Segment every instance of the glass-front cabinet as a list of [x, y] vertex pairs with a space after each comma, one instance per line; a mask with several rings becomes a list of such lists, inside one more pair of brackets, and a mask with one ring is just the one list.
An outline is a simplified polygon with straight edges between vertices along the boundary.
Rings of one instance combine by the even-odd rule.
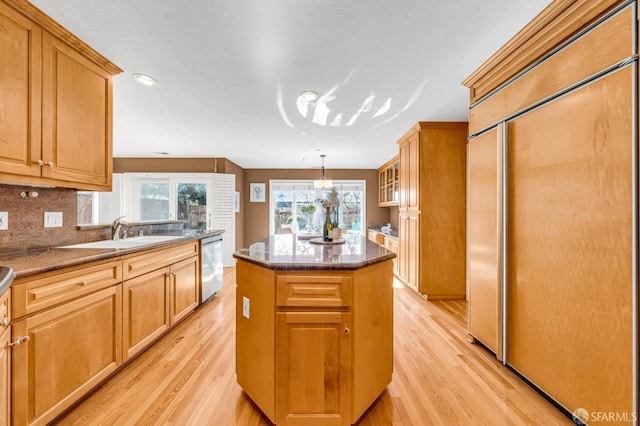
[[399, 203], [399, 156], [395, 156], [390, 160], [378, 169], [379, 175], [379, 200], [378, 204], [380, 207], [393, 206], [397, 206]]

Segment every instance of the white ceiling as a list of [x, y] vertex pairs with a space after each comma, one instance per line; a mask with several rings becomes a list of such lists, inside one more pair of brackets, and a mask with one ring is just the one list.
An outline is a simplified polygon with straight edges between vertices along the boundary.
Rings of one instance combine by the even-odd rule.
[[[397, 153], [396, 140], [418, 121], [467, 121], [468, 91], [460, 83], [551, 1], [547, 0], [186, 0], [31, 0], [37, 6], [125, 71], [114, 79], [114, 157], [155, 157], [157, 152], [168, 152], [170, 157], [225, 157], [244, 168], [294, 168], [319, 167], [321, 153], [326, 154], [326, 168], [376, 168]], [[316, 90], [325, 102], [325, 125], [320, 104], [310, 105], [306, 118], [299, 112], [295, 102], [303, 90]], [[147, 73], [158, 80], [158, 86], [144, 87], [132, 79], [132, 73]]]

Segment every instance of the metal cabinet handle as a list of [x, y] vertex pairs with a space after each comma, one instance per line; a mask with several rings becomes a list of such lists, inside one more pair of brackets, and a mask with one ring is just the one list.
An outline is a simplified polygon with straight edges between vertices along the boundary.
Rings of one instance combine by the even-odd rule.
[[343, 330], [343, 331], [345, 335], [349, 335], [350, 333], [350, 328], [349, 328], [345, 326]]
[[32, 161], [36, 164], [40, 166], [44, 165], [44, 162], [43, 161], [39, 159], [39, 160]]
[[8, 326], [10, 322], [8, 318], [6, 317], [4, 317], [0, 322], [0, 323], [3, 327], [7, 327]]
[[30, 337], [29, 336], [25, 336], [20, 338], [12, 342], [8, 343], [8, 346], [18, 346], [29, 341], [30, 339]]
[[47, 162], [46, 165], [50, 167], [51, 168], [53, 168], [54, 167], [54, 163], [52, 162]]
[[77, 283], [80, 286], [84, 286], [88, 283], [87, 282], [86, 280], [83, 280]]

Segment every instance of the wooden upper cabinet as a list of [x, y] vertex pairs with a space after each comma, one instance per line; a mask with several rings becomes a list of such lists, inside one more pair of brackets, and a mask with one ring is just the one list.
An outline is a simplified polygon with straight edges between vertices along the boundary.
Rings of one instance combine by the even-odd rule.
[[0, 55], [3, 59], [0, 68], [0, 180], [17, 183], [50, 185], [80, 189], [110, 190], [112, 171], [112, 76], [122, 71], [28, 2], [10, 1], [11, 5], [0, 3], [0, 26], [2, 33], [0, 40]]
[[40, 176], [40, 167], [33, 162], [41, 157], [41, 121], [40, 117], [41, 105], [41, 68], [40, 64], [41, 30], [37, 25], [3, 3], [0, 3], [0, 27], [2, 33], [0, 39], [0, 57], [2, 61], [0, 67], [0, 178], [4, 178], [5, 173], [27, 176]]
[[112, 82], [111, 75], [46, 31], [43, 35], [43, 72], [42, 159], [45, 164], [42, 168], [42, 176], [54, 179], [110, 187], [112, 171], [111, 115], [112, 95]]
[[419, 178], [420, 144], [419, 133], [416, 128], [415, 131], [410, 132], [407, 136], [398, 142], [400, 151], [399, 160], [399, 177], [399, 206], [401, 210], [419, 210], [419, 188], [420, 182]]
[[399, 156], [395, 156], [378, 169], [379, 177], [379, 200], [378, 204], [380, 207], [393, 206], [397, 206], [399, 203]]

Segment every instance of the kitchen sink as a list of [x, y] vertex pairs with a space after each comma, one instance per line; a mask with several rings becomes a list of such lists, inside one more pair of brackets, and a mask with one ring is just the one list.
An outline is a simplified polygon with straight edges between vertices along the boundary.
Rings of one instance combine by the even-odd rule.
[[80, 248], [107, 249], [130, 248], [162, 242], [175, 239], [184, 238], [181, 236], [156, 236], [152, 235], [150, 236], [146, 236], [134, 237], [117, 240], [104, 240], [58, 247], [59, 248]]

